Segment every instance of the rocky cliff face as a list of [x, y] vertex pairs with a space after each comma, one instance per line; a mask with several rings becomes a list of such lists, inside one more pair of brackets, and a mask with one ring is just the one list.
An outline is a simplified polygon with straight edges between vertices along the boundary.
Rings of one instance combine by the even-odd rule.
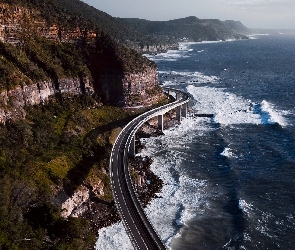
[[70, 79], [66, 78], [64, 79], [59, 79], [56, 84], [50, 80], [27, 85], [18, 86], [13, 89], [8, 91], [4, 91], [0, 93], [0, 123], [4, 124], [11, 119], [12, 121], [25, 118], [26, 114], [24, 107], [32, 105], [46, 104], [49, 100], [49, 99], [55, 95], [60, 95], [61, 97], [77, 95], [86, 94], [93, 94], [93, 88], [91, 87], [88, 79]]
[[[69, 97], [82, 94], [91, 95], [94, 93], [94, 89], [87, 78], [81, 79], [77, 78], [75, 79], [63, 78], [56, 81], [51, 80], [34, 83], [29, 85], [27, 84], [20, 85], [11, 90], [5, 90], [0, 93], [0, 123], [4, 124], [9, 120], [13, 121], [25, 118], [26, 113], [24, 108], [27, 106], [45, 104], [51, 99], [57, 97]], [[146, 106], [155, 103], [159, 100], [164, 97], [163, 90], [159, 87], [157, 68], [149, 67], [142, 72], [130, 73], [124, 73], [110, 70], [101, 76], [99, 85], [100, 87], [99, 93], [102, 93], [110, 104], [123, 107]]]
[[125, 75], [123, 79], [124, 92], [124, 99], [125, 105], [129, 106], [138, 105], [147, 105], [151, 104], [155, 102], [163, 96], [162, 90], [159, 86], [157, 69], [150, 67], [145, 70], [145, 71], [137, 73], [129, 74]]
[[[23, 119], [26, 115], [24, 107], [34, 105], [45, 104], [52, 97], [57, 96], [61, 97], [85, 94], [91, 95], [93, 91], [88, 78], [84, 77], [65, 77], [57, 79], [49, 79], [42, 81], [35, 81], [30, 79], [31, 84], [21, 83], [7, 90], [0, 92], [0, 123], [5, 123], [10, 120], [14, 120]], [[0, 41], [6, 44], [11, 44], [15, 46], [24, 46], [20, 51], [26, 51], [25, 37], [38, 35], [55, 42], [73, 42], [91, 33], [91, 39], [95, 38], [94, 32], [90, 31], [87, 34], [78, 28], [70, 30], [63, 29], [57, 25], [48, 25], [42, 18], [38, 11], [19, 6], [4, 3], [0, 5]], [[12, 54], [0, 50], [1, 58], [6, 62], [11, 59], [10, 57]], [[17, 67], [20, 63], [12, 58], [12, 64]], [[5, 86], [5, 81], [2, 82], [0, 76], [0, 85]], [[36, 66], [44, 62], [34, 62]], [[23, 68], [23, 64], [19, 69], [20, 73]], [[26, 61], [31, 57], [28, 54]], [[26, 76], [26, 71], [22, 74]], [[16, 67], [15, 71], [19, 71]], [[6, 72], [4, 67], [4, 73]]]
[[129, 107], [142, 105], [144, 106], [149, 105], [155, 102], [163, 97], [163, 92], [159, 85], [158, 78], [158, 74], [156, 68], [151, 67], [147, 67], [146, 69], [140, 72], [126, 73], [119, 73], [115, 71], [108, 71], [101, 75], [100, 80], [102, 91], [105, 97], [109, 100], [111, 104], [120, 106], [125, 107]]
[[39, 11], [35, 10], [30, 10], [24, 7], [11, 5], [7, 4], [0, 4], [0, 41], [7, 43], [16, 44], [20, 43], [23, 39], [29, 32], [33, 32], [38, 34], [50, 40], [61, 42], [75, 42], [83, 39], [89, 42], [94, 40], [96, 37], [96, 32], [83, 28], [78, 27], [74, 28], [65, 28], [61, 27], [57, 24], [48, 25], [41, 15]]
[[162, 98], [165, 95], [159, 85], [157, 69], [157, 65], [145, 57], [121, 44], [119, 44], [110, 39], [107, 35], [101, 35], [99, 41], [91, 48], [89, 59], [89, 67], [93, 78], [94, 88], [102, 97], [102, 102], [121, 107], [130, 106], [137, 106], [141, 105], [145, 106], [156, 102]]

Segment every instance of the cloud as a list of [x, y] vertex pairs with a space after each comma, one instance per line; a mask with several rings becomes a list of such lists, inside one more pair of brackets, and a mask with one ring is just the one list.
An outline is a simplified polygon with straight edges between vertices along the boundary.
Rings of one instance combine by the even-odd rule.
[[226, 20], [230, 19], [240, 21], [248, 27], [267, 28], [295, 28], [295, 0], [184, 0], [180, 1], [162, 0], [123, 0], [82, 0], [102, 10], [115, 17], [134, 17], [152, 20], [168, 20], [190, 16], [196, 16], [200, 18], [217, 18], [221, 20]]
[[222, 6], [223, 9], [228, 10], [228, 15], [232, 16], [234, 19], [242, 21], [247, 27], [268, 28], [294, 28], [295, 18], [294, 14], [295, 8], [295, 0], [213, 0], [217, 5]]
[[295, 1], [293, 0], [246, 0], [248, 1], [242, 0], [237, 0], [233, 1], [229, 0], [215, 0], [216, 2], [230, 6], [240, 8], [263, 8], [267, 9], [275, 7], [285, 8], [289, 8], [291, 6], [295, 6]]

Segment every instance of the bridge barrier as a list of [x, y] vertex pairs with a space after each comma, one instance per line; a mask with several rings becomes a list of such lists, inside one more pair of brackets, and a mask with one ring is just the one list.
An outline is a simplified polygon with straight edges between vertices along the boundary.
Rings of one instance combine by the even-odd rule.
[[[164, 88], [167, 91], [176, 93], [177, 100], [173, 102], [146, 112], [135, 118], [125, 126], [118, 136], [113, 146], [110, 159], [110, 179], [115, 202], [119, 213], [128, 236], [135, 249], [165, 249], [165, 247], [153, 226], [150, 222], [141, 206], [136, 194], [131, 178], [128, 167], [128, 157], [131, 155], [135, 156], [135, 134], [140, 127], [147, 121], [156, 116], [161, 120], [164, 114], [172, 109], [185, 105], [187, 110], [187, 104], [190, 100], [190, 96], [187, 94], [179, 90], [170, 88]], [[132, 206], [126, 203], [127, 197], [124, 202], [117, 196], [124, 195], [129, 196], [129, 200], [132, 200], [134, 209], [129, 210], [128, 214], [123, 210], [124, 206]], [[135, 225], [139, 232], [133, 232], [131, 229], [130, 221], [135, 224], [140, 220], [141, 225]], [[117, 191], [115, 185], [117, 183], [127, 185], [127, 190], [123, 190], [122, 185]], [[114, 175], [118, 176], [119, 180], [114, 180]], [[129, 221], [126, 218], [127, 216], [132, 217]], [[123, 171], [123, 177], [119, 172]], [[135, 234], [139, 235], [136, 239]], [[180, 111], [184, 112], [185, 108]], [[148, 235], [140, 235], [144, 233]], [[132, 210], [132, 216], [130, 213]]]

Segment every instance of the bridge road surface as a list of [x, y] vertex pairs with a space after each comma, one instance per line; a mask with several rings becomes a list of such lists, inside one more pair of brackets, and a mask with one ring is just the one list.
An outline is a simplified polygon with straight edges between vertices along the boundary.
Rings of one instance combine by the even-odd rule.
[[149, 111], [137, 117], [125, 126], [117, 138], [112, 150], [110, 161], [110, 176], [114, 200], [126, 231], [130, 239], [132, 244], [135, 249], [148, 249], [152, 250], [163, 249], [167, 249], [163, 243], [146, 216], [143, 209], [140, 204], [135, 193], [129, 173], [128, 166], [128, 154], [129, 146], [136, 131], [144, 122], [161, 113], [162, 114], [176, 107], [188, 102], [190, 98], [186, 93], [176, 90], [172, 90], [182, 94], [182, 98], [166, 105]]

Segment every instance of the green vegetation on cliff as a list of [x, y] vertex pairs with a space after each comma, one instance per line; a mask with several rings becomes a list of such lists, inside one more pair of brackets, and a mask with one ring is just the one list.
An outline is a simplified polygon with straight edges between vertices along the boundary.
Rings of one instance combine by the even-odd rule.
[[[92, 79], [92, 75], [97, 76], [98, 73], [102, 73], [106, 69], [115, 69], [121, 72], [136, 72], [144, 70], [144, 66], [150, 66], [156, 68], [155, 64], [133, 50], [129, 49], [123, 45], [116, 42], [109, 36], [101, 33], [94, 44], [86, 44], [82, 46], [71, 43], [57, 43], [38, 36], [25, 42], [21, 45], [17, 46], [0, 42], [0, 89], [11, 89], [15, 86], [24, 83], [28, 84], [33, 82], [51, 79], [86, 77]], [[92, 83], [97, 86], [99, 82]]]
[[[0, 0], [4, 3], [12, 3], [16, 5], [5, 5], [1, 12], [3, 16], [2, 22], [9, 26], [13, 27], [10, 35], [15, 38], [13, 43], [5, 43], [0, 41], [0, 90], [10, 90], [19, 85], [27, 84], [50, 80], [54, 83], [63, 78], [82, 79], [86, 78], [90, 80], [98, 96], [101, 92], [100, 74], [104, 74], [108, 70], [116, 70], [118, 75], [125, 73], [134, 73], [143, 71], [145, 67], [157, 68], [155, 64], [139, 54], [134, 50], [130, 49], [109, 35], [117, 26], [107, 26], [103, 29], [94, 22], [79, 15], [71, 7], [73, 3], [77, 4], [81, 1], [75, 1], [71, 4], [68, 0], [61, 9], [61, 2], [54, 0], [34, 1], [36, 0], [22, 1], [12, 0], [8, 1]], [[96, 35], [89, 40], [84, 33], [92, 29], [92, 35], [94, 31]], [[23, 8], [18, 10], [16, 19], [14, 16], [14, 8]], [[72, 37], [70, 42], [66, 39], [62, 40], [59, 37]], [[53, 34], [54, 38], [49, 39], [45, 37], [44, 32], [49, 36]], [[107, 20], [116, 20], [105, 14], [102, 16], [108, 16]], [[91, 7], [86, 5], [86, 10]], [[69, 10], [65, 8], [69, 5]], [[85, 9], [81, 7], [80, 11]], [[48, 27], [52, 28], [51, 32]], [[6, 17], [7, 21], [3, 21]]]
[[52, 80], [69, 77], [74, 78], [83, 76], [90, 78], [91, 74], [86, 64], [81, 51], [75, 44], [66, 44], [58, 43], [36, 36], [36, 37], [24, 42], [23, 45], [16, 46], [6, 43], [0, 42], [0, 89], [12, 89], [15, 85], [20, 85], [24, 83], [29, 84], [34, 82], [52, 79]]
[[[0, 176], [1, 180], [0, 191], [0, 249], [93, 249], [95, 234], [87, 220], [80, 218], [62, 218], [60, 214], [60, 207], [54, 202], [56, 195], [64, 189], [70, 196], [82, 182], [90, 183], [99, 178], [103, 179], [104, 173], [108, 164], [112, 138], [108, 139], [113, 129], [126, 123], [131, 117], [128, 113], [118, 108], [106, 106], [97, 107], [95, 100], [89, 97], [78, 97], [73, 100], [64, 101], [63, 103], [53, 102], [45, 106], [36, 106], [27, 108], [27, 119], [0, 126]], [[100, 198], [109, 201], [110, 195], [110, 188], [108, 181], [104, 180], [104, 191], [105, 197]], [[102, 136], [97, 139], [97, 129]]]
[[[191, 15], [190, 17], [183, 18], [167, 21], [151, 21], [142, 19], [134, 18], [121, 18], [119, 19], [127, 25], [131, 27], [138, 32], [147, 35], [152, 35], [159, 38], [165, 39], [169, 38], [179, 42], [185, 40], [198, 42], [199, 41], [209, 41], [222, 40], [232, 38], [247, 38], [244, 36], [239, 34], [240, 29], [236, 29], [234, 25], [233, 26], [234, 21], [223, 22], [217, 19], [200, 19]], [[244, 27], [245, 31], [248, 28]]]
[[86, 4], [79, 0], [28, 0], [24, 1], [20, 0], [0, 0], [0, 2], [23, 6], [29, 8], [37, 9], [49, 24], [58, 24], [65, 28], [74, 28], [78, 27], [83, 28], [92, 29], [96, 31], [105, 33], [111, 36], [116, 40], [131, 47], [136, 48], [144, 44], [148, 44], [152, 45], [167, 41], [156, 37], [141, 33], [126, 25], [122, 22], [106, 13]]

